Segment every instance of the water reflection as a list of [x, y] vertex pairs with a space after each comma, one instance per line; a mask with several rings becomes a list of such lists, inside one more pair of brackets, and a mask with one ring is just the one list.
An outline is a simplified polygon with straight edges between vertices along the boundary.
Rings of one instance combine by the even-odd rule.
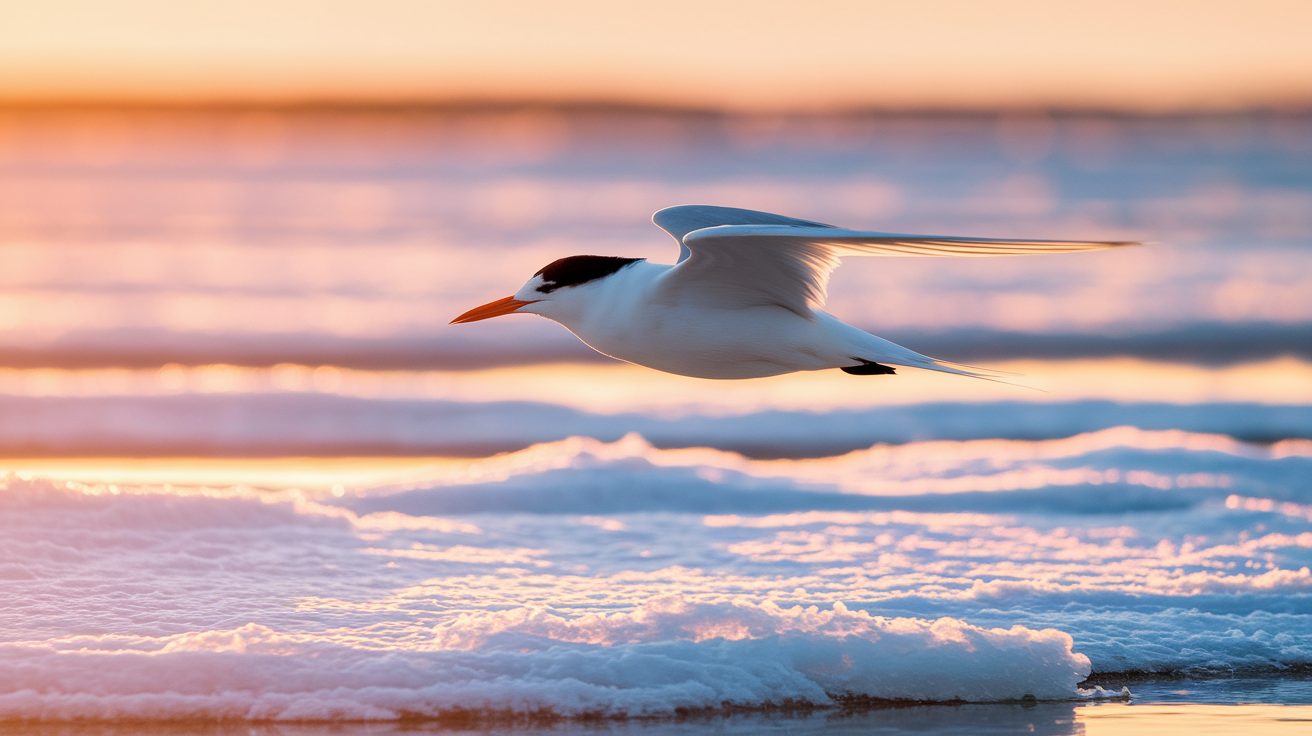
[[1011, 736], [1018, 733], [1045, 736], [1152, 736], [1156, 734], [1244, 734], [1254, 736], [1302, 736], [1312, 721], [1312, 707], [1260, 705], [1061, 704], [1047, 703], [1030, 705], [949, 705], [878, 709], [865, 711], [826, 711], [797, 714], [744, 714], [689, 717], [675, 719], [586, 722], [462, 722], [357, 723], [335, 724], [313, 723], [188, 723], [166, 724], [122, 723], [78, 723], [0, 724], [0, 736], [307, 736], [430, 734], [452, 736], [513, 732], [543, 736], [621, 736], [625, 734], [822, 734], [830, 736], [853, 734], [948, 736]]
[[1029, 403], [1087, 400], [1166, 402], [1182, 404], [1208, 402], [1249, 402], [1292, 405], [1312, 403], [1312, 360], [1285, 358], [1219, 366], [1197, 366], [1124, 358], [1075, 360], [1021, 360], [992, 362], [991, 367], [1014, 373], [1015, 385], [979, 381], [907, 369], [890, 379], [855, 379], [828, 370], [733, 382], [734, 391], [726, 391], [724, 383], [677, 376], [614, 361], [500, 367], [477, 370], [365, 370], [328, 365], [280, 364], [268, 367], [211, 364], [192, 366], [171, 363], [158, 368], [0, 368], [0, 396], [58, 399], [135, 396], [140, 398], [277, 393], [318, 394], [369, 399], [410, 399], [482, 402], [515, 401], [546, 402], [592, 413], [650, 412], [668, 417], [698, 411], [719, 415], [771, 410], [834, 411], [940, 402], [1011, 401]]
[[374, 736], [424, 733], [458, 735], [513, 732], [546, 736], [598, 736], [630, 734], [830, 734], [919, 734], [942, 736], [1000, 736], [1020, 733], [1060, 736], [1084, 733], [1077, 717], [1078, 705], [1062, 703], [1025, 704], [948, 705], [846, 710], [808, 710], [780, 713], [749, 713], [697, 715], [668, 719], [642, 719], [552, 722], [551, 718], [478, 721], [477, 717], [453, 718], [446, 722], [331, 724], [64, 724], [34, 724], [0, 729], [0, 735], [27, 736], [173, 736], [183, 734], [202, 736], [333, 736], [346, 733]]

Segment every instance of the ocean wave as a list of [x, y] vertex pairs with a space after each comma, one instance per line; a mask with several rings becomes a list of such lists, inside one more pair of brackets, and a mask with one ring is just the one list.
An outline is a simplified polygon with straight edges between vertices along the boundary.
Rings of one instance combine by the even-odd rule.
[[814, 412], [768, 410], [729, 415], [692, 412], [671, 416], [593, 413], [551, 403], [370, 399], [310, 393], [218, 394], [156, 396], [48, 397], [0, 396], [0, 447], [12, 455], [210, 455], [227, 456], [312, 455], [488, 455], [581, 435], [611, 442], [634, 432], [660, 447], [712, 447], [760, 457], [813, 457], [843, 453], [877, 444], [990, 438], [1036, 440], [1070, 436], [1119, 426], [1219, 434], [1257, 442], [1312, 438], [1312, 407], [1247, 403], [1168, 404], [1097, 401], [1051, 402], [933, 403], [842, 411]]
[[[612, 111], [371, 116], [155, 116], [91, 141], [85, 114], [17, 114], [16, 196], [0, 198], [6, 314], [21, 316], [1, 336], [0, 452], [17, 456], [269, 456], [331, 476], [322, 458], [344, 455], [509, 455], [443, 464], [402, 486], [263, 490], [255, 464], [230, 463], [232, 487], [196, 487], [147, 461], [154, 485], [116, 484], [78, 465], [85, 481], [0, 479], [0, 719], [234, 719], [402, 719], [495, 714], [640, 715], [863, 698], [953, 699], [1080, 698], [1078, 679], [1090, 673], [1115, 691], [1115, 673], [1307, 672], [1312, 663], [1312, 429], [1309, 322], [1307, 115], [1165, 118], [788, 119], [744, 127], [741, 119]], [[653, 201], [750, 202], [827, 221], [1005, 235], [1013, 228], [1157, 239], [1159, 245], [1085, 258], [849, 263], [830, 289], [833, 312], [953, 359], [1138, 355], [1160, 360], [1051, 363], [1030, 373], [1056, 390], [1046, 395], [904, 375], [889, 381], [811, 374], [723, 389], [612, 367], [553, 324], [518, 318], [473, 331], [445, 327], [446, 318], [511, 288], [538, 266], [576, 248], [634, 256], [670, 254], [672, 245], [646, 222]], [[1037, 725], [1039, 731], [1076, 731], [1068, 710]], [[1047, 147], [1013, 146], [1034, 122]], [[993, 713], [1011, 733], [1036, 723]], [[1212, 368], [1281, 354], [1304, 358]]]
[[[352, 489], [334, 493], [7, 479], [0, 488], [0, 632], [0, 710], [12, 717], [389, 718], [438, 715], [460, 707], [488, 713], [640, 714], [845, 697], [980, 700], [1077, 697], [1076, 683], [1088, 673], [1280, 671], [1312, 664], [1312, 534], [1306, 530], [1305, 446], [1253, 446], [1220, 436], [1119, 429], [1061, 440], [940, 442], [876, 448], [840, 458], [789, 462], [755, 461], [715, 450], [660, 450], [635, 437], [614, 444], [579, 438], [447, 469], [420, 489]], [[1105, 480], [1078, 489], [1104, 513], [1056, 511], [1033, 500], [1072, 492], [1054, 484], [1073, 475]], [[488, 495], [480, 514], [433, 515], [398, 504], [410, 493], [430, 504], [448, 491], [465, 501]], [[1117, 501], [1120, 484], [1185, 502], [1170, 508]], [[825, 500], [848, 497], [892, 504], [887, 509], [832, 509]], [[694, 498], [720, 493], [737, 508], [706, 515]], [[795, 508], [781, 511], [753, 499], [773, 487]], [[548, 509], [514, 503], [516, 494], [537, 486]], [[576, 489], [616, 487], [612, 509]], [[663, 493], [676, 500], [655, 511], [644, 497]]]
[[992, 440], [926, 442], [875, 447], [832, 458], [780, 461], [749, 460], [735, 454], [708, 450], [660, 450], [634, 434], [613, 444], [582, 438], [544, 445], [507, 457], [475, 461], [462, 471], [418, 487], [378, 488], [340, 501], [355, 510], [440, 515], [485, 513], [614, 514], [647, 512], [768, 514], [808, 511], [883, 511], [1105, 514], [1172, 511], [1245, 496], [1295, 504], [1312, 498], [1300, 480], [1312, 471], [1312, 443], [1293, 442], [1271, 447], [1250, 445], [1222, 436], [1121, 427], [1062, 439], [1031, 442]]
[[39, 646], [7, 645], [0, 648], [0, 681], [10, 685], [0, 696], [0, 718], [89, 718], [305, 720], [438, 717], [455, 712], [625, 716], [671, 715], [677, 712], [786, 703], [828, 705], [837, 697], [856, 696], [883, 700], [987, 702], [1028, 698], [1055, 699], [1119, 696], [1113, 692], [1077, 688], [1089, 671], [1088, 659], [1073, 651], [1070, 637], [1056, 630], [984, 629], [953, 620], [883, 619], [836, 604], [828, 609], [742, 603], [690, 606], [676, 599], [659, 599], [630, 612], [568, 618], [537, 609], [460, 616], [435, 630], [433, 640], [411, 651], [375, 650], [348, 646], [311, 635], [283, 633], [262, 625], [152, 637], [120, 637], [109, 650], [104, 637], [72, 637]]

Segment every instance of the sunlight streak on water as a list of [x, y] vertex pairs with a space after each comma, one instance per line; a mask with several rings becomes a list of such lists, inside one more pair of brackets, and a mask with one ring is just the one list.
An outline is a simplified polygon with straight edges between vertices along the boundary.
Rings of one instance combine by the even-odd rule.
[[733, 382], [734, 391], [723, 390], [728, 384], [676, 376], [617, 362], [526, 366], [464, 371], [369, 371], [331, 366], [278, 365], [266, 368], [219, 365], [168, 365], [156, 370], [122, 369], [0, 368], [0, 394], [49, 397], [150, 396], [283, 392], [316, 393], [375, 399], [435, 399], [473, 401], [544, 401], [593, 412], [645, 412], [674, 417], [696, 409], [714, 414], [733, 414], [772, 409], [819, 411], [916, 404], [931, 401], [1014, 401], [1037, 402], [1094, 399], [1188, 403], [1203, 401], [1312, 404], [1312, 363], [1292, 358], [1212, 367], [1121, 358], [1102, 359], [995, 362], [990, 367], [1017, 374], [1007, 378], [1019, 387], [902, 369], [894, 379], [855, 379], [825, 371]]

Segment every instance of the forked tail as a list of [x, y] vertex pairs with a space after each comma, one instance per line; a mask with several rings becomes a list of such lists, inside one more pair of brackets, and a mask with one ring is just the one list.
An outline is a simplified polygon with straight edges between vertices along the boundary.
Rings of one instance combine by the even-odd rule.
[[946, 361], [924, 355], [880, 337], [854, 329], [860, 336], [858, 349], [851, 357], [860, 363], [852, 369], [842, 368], [846, 372], [862, 375], [881, 373], [892, 373], [892, 369], [870, 370], [876, 366], [883, 368], [884, 364], [909, 367], [952, 374], [1027, 388], [1031, 387], [1005, 380], [1001, 377], [1016, 374], [998, 370]]

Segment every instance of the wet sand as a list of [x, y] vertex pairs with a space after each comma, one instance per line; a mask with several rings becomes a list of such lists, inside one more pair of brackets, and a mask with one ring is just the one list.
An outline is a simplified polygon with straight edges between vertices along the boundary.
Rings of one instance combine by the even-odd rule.
[[0, 734], [7, 736], [124, 736], [131, 734], [162, 736], [193, 734], [204, 736], [309, 736], [344, 734], [484, 734], [513, 732], [545, 735], [602, 734], [871, 734], [972, 735], [1015, 734], [1104, 736], [1164, 734], [1278, 736], [1308, 733], [1312, 725], [1312, 705], [1105, 702], [1080, 704], [1062, 703], [971, 705], [934, 705], [846, 711], [824, 710], [803, 713], [738, 714], [665, 719], [636, 719], [592, 722], [575, 720], [533, 724], [500, 722], [453, 724], [435, 722], [341, 723], [151, 723], [133, 722], [25, 723], [0, 724]]

